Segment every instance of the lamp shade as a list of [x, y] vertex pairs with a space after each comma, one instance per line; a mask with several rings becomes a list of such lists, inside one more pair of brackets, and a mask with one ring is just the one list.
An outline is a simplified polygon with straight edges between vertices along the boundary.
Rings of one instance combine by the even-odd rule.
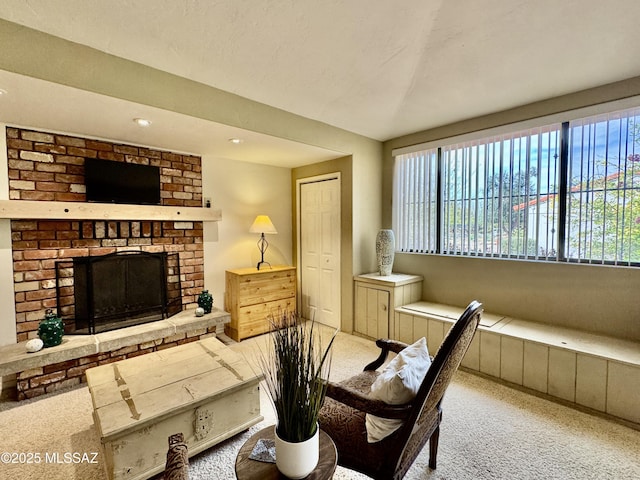
[[277, 231], [268, 215], [258, 215], [251, 226], [249, 232], [254, 233], [277, 234]]

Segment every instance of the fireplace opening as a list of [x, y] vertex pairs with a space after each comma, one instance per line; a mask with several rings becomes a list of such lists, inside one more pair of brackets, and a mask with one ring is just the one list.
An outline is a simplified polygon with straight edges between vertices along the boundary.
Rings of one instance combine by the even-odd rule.
[[179, 262], [179, 253], [131, 251], [123, 251], [101, 256], [76, 257], [68, 261], [56, 261], [56, 288], [58, 307], [58, 315], [64, 320], [66, 333], [81, 334], [93, 334], [158, 320], [172, 316], [182, 310], [182, 301]]

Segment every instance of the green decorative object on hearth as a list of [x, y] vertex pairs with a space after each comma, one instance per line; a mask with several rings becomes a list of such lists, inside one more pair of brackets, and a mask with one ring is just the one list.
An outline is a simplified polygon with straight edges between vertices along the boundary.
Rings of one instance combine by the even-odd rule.
[[197, 300], [198, 306], [202, 308], [205, 314], [211, 313], [213, 305], [213, 298], [211, 294], [207, 290], [203, 290], [201, 294], [199, 295]]
[[63, 321], [50, 309], [47, 309], [45, 313], [45, 318], [40, 324], [38, 330], [38, 336], [43, 342], [44, 347], [52, 347], [61, 344], [64, 331]]

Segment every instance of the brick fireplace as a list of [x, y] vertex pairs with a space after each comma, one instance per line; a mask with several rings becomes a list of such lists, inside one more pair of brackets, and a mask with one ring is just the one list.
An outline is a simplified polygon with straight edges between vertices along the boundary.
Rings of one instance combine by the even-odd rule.
[[[66, 314], [73, 300], [72, 296], [64, 297], [60, 305], [56, 305], [55, 262], [75, 257], [103, 255], [119, 251], [137, 249], [149, 252], [175, 252], [179, 254], [182, 279], [182, 303], [184, 308], [194, 305], [198, 294], [204, 287], [203, 248], [203, 222], [88, 220], [52, 220], [44, 218], [26, 220], [16, 219], [11, 221], [17, 334], [18, 342], [37, 336], [38, 326], [48, 308], [59, 309], [62, 316]], [[7, 128], [9, 196], [13, 200], [73, 202], [85, 202], [84, 169], [85, 157], [156, 166], [161, 167], [161, 205], [166, 206], [202, 207], [201, 158], [194, 156], [102, 141], [16, 128]]]
[[[72, 309], [73, 295], [63, 296], [58, 306], [56, 298], [56, 262], [69, 261], [75, 257], [93, 256], [133, 250], [179, 254], [183, 309], [195, 308], [197, 297], [204, 286], [203, 221], [89, 219], [13, 218], [11, 224], [17, 341], [21, 342], [37, 336], [37, 328], [47, 309], [58, 309], [63, 317]], [[85, 158], [93, 158], [160, 167], [161, 207], [202, 207], [201, 157], [104, 141], [19, 128], [7, 127], [6, 132], [8, 161], [9, 199], [20, 201], [86, 203], [84, 172]], [[147, 332], [132, 336], [125, 334], [115, 344], [108, 335], [85, 346], [82, 340], [70, 338], [65, 351], [53, 355], [51, 363], [23, 369], [14, 368], [18, 398], [27, 398], [81, 382], [86, 368], [197, 340], [204, 336], [213, 335], [221, 325], [219, 317], [225, 313], [218, 311], [216, 318], [193, 326], [191, 317], [158, 321], [160, 333], [150, 340]], [[20, 357], [19, 345], [13, 345], [15, 357]]]

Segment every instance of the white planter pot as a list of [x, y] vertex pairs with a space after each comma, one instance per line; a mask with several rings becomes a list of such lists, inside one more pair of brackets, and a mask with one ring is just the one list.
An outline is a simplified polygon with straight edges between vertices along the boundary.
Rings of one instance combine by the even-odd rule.
[[276, 427], [273, 428], [276, 429], [275, 435], [276, 465], [279, 471], [287, 477], [294, 480], [303, 478], [309, 475], [317, 466], [319, 459], [319, 435], [320, 429], [318, 427], [314, 436], [308, 440], [301, 442], [293, 443], [283, 440], [278, 436]]

